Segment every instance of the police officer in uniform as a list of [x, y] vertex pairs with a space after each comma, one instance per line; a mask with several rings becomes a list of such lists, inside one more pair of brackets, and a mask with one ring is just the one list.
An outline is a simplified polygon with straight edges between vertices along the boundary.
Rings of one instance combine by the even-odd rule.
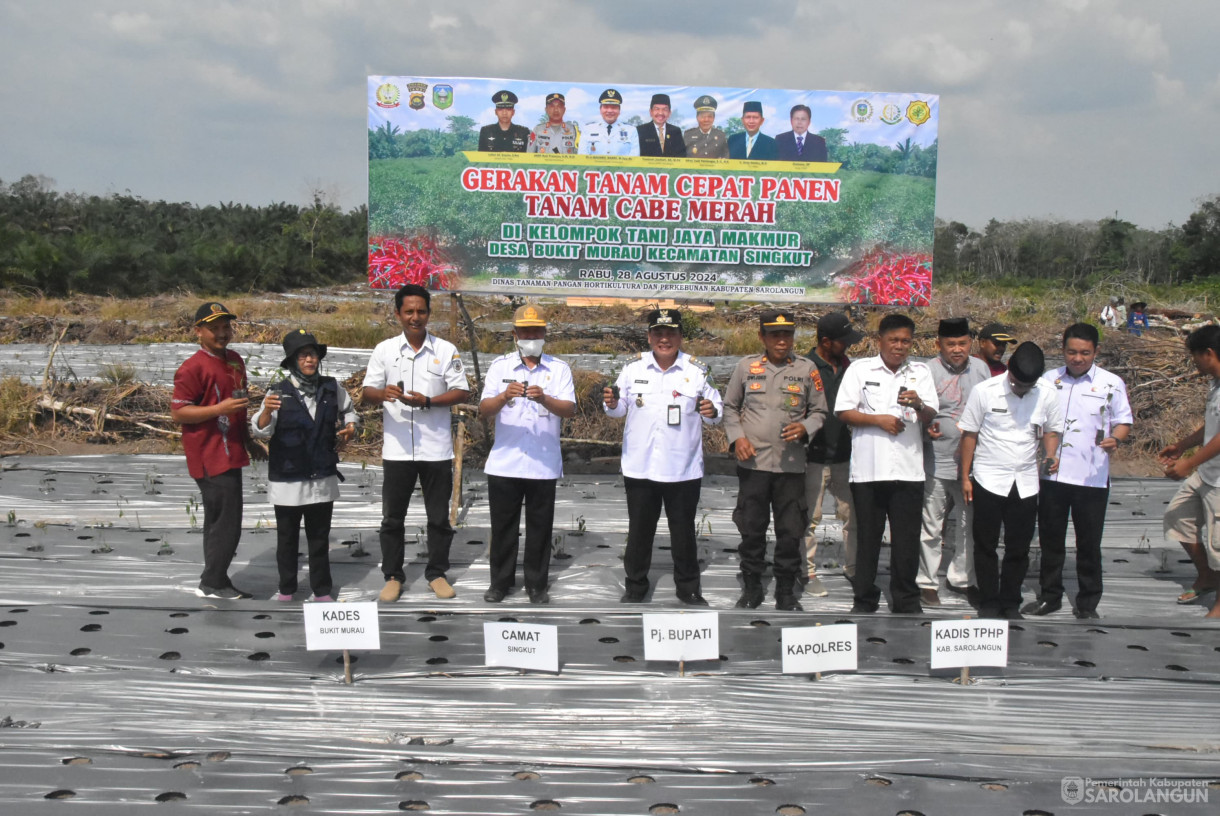
[[480, 130], [478, 146], [478, 151], [526, 152], [532, 136], [531, 131], [526, 126], [513, 124], [512, 120], [518, 98], [512, 91], [501, 90], [492, 95], [492, 100], [496, 107], [497, 123], [485, 126]]
[[725, 396], [725, 424], [730, 447], [738, 461], [739, 494], [733, 517], [742, 538], [739, 550], [744, 591], [735, 605], [739, 608], [757, 608], [764, 598], [762, 577], [766, 564], [766, 534], [770, 510], [774, 509], [775, 543], [774, 563], [776, 610], [801, 611], [795, 584], [803, 566], [802, 538], [806, 521], [805, 477], [806, 461], [805, 441], [823, 426], [828, 410], [819, 374], [813, 362], [792, 353], [796, 325], [792, 311], [770, 309], [761, 314], [759, 336], [767, 353], [742, 359], [732, 374]]
[[725, 159], [729, 158], [729, 151], [727, 137], [723, 130], [714, 127], [715, 115], [718, 104], [716, 99], [709, 95], [701, 95], [694, 104], [698, 126], [687, 130], [683, 134], [688, 156], [694, 158]]
[[601, 119], [586, 123], [581, 128], [578, 153], [582, 155], [601, 155], [634, 156], [639, 155], [638, 134], [636, 128], [618, 123], [622, 102], [621, 94], [614, 88], [604, 90], [600, 98], [600, 107]]
[[490, 553], [490, 585], [483, 600], [498, 604], [514, 585], [518, 551], [520, 514], [524, 503], [526, 519], [526, 536], [523, 560], [524, 582], [531, 604], [549, 603], [548, 580], [556, 485], [563, 471], [559, 437], [562, 419], [575, 416], [576, 404], [571, 368], [564, 361], [543, 352], [547, 321], [541, 308], [525, 304], [514, 313], [515, 351], [497, 358], [488, 368], [479, 409], [481, 417], [495, 419], [495, 439], [484, 468], [487, 477], [491, 530]]
[[707, 366], [682, 351], [681, 313], [675, 308], [650, 311], [647, 320], [650, 350], [622, 369], [615, 387], [604, 387], [603, 398], [607, 416], [627, 418], [623, 436], [622, 464], [629, 517], [628, 541], [625, 555], [626, 589], [622, 603], [642, 603], [648, 591], [653, 542], [662, 505], [669, 524], [677, 599], [686, 605], [707, 606], [701, 594], [695, 523], [703, 473], [702, 426], [720, 423], [722, 399], [708, 379]]
[[545, 105], [548, 121], [535, 126], [531, 134], [528, 152], [539, 153], [576, 155], [581, 130], [575, 121], [564, 121], [563, 117], [566, 112], [566, 103], [564, 95], [556, 92], [547, 95]]

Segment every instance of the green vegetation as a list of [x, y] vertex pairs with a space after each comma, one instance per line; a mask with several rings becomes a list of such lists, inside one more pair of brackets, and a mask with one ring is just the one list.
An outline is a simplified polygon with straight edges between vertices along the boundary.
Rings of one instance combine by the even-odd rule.
[[123, 297], [186, 289], [217, 292], [268, 291], [362, 279], [366, 271], [366, 214], [363, 207], [344, 213], [317, 194], [309, 206], [280, 203], [258, 208], [234, 204], [200, 207], [189, 204], [148, 201], [125, 193], [103, 197], [54, 193], [46, 178], [27, 176], [12, 184], [0, 183], [0, 288], [31, 287], [47, 295], [108, 294]]

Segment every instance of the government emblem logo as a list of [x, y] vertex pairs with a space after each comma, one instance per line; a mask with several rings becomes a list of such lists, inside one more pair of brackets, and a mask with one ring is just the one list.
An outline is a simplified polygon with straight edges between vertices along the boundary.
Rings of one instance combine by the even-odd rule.
[[882, 122], [887, 125], [894, 125], [899, 123], [902, 119], [902, 113], [901, 108], [897, 105], [891, 103], [883, 106], [880, 113], [879, 117]]
[[409, 100], [408, 104], [411, 109], [418, 110], [425, 108], [425, 94], [428, 88], [427, 83], [418, 82], [408, 83]]
[[1062, 777], [1061, 784], [1061, 797], [1064, 802], [1069, 805], [1075, 805], [1081, 803], [1084, 798], [1084, 779], [1078, 776]]
[[433, 87], [432, 101], [434, 106], [439, 109], [446, 109], [452, 106], [453, 102], [453, 87], [447, 84], [438, 84]]
[[851, 115], [854, 120], [859, 123], [863, 123], [868, 122], [872, 118], [874, 111], [872, 103], [865, 99], [859, 99], [852, 104]]
[[926, 123], [930, 118], [931, 114], [929, 105], [923, 101], [917, 100], [910, 103], [907, 108], [906, 117], [911, 123], [917, 126]]
[[376, 103], [378, 107], [390, 109], [398, 107], [400, 100], [400, 91], [396, 86], [390, 83], [384, 83], [378, 87], [375, 93]]

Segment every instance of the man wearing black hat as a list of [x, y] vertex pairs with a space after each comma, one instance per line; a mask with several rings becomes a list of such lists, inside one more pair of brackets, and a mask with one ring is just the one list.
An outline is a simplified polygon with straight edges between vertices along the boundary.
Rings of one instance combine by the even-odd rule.
[[939, 573], [943, 553], [942, 546], [949, 519], [953, 516], [953, 557], [947, 569], [948, 588], [971, 599], [976, 591], [973, 561], [972, 509], [963, 501], [959, 468], [959, 451], [961, 435], [957, 425], [973, 387], [991, 378], [987, 366], [980, 360], [969, 355], [972, 342], [968, 318], [952, 318], [939, 321], [937, 342], [938, 355], [928, 363], [940, 403], [935, 419], [927, 426], [924, 444], [926, 481], [924, 491], [920, 566], [917, 578], [923, 606], [940, 606]]
[[697, 127], [686, 130], [683, 135], [689, 158], [725, 159], [729, 158], [727, 137], [723, 130], [714, 126], [715, 116], [718, 105], [717, 100], [709, 95], [702, 95], [696, 99], [694, 105], [696, 112]]
[[811, 111], [807, 105], [799, 104], [792, 107], [790, 114], [792, 130], [782, 133], [775, 137], [778, 160], [802, 162], [828, 162], [828, 153], [825, 139], [814, 133], [810, 133]]
[[[961, 430], [961, 482], [964, 501], [973, 505], [974, 560], [979, 592], [979, 611], [981, 617], [1021, 619], [1021, 589], [1028, 569], [1030, 544], [1037, 516], [1039, 434], [1045, 460], [1044, 472], [1051, 475], [1057, 471], [1059, 438], [1063, 430], [1063, 415], [1053, 386], [1040, 378], [1044, 371], [1044, 354], [1036, 344], [1024, 341], [1010, 357], [1007, 375], [992, 378], [974, 387], [958, 425]], [[997, 554], [1001, 525], [1004, 531], [1004, 555], [1001, 567]]]
[[775, 536], [774, 565], [776, 610], [801, 611], [796, 585], [802, 566], [801, 544], [807, 510], [804, 493], [806, 461], [805, 440], [823, 426], [827, 410], [823, 386], [815, 364], [793, 354], [795, 319], [792, 311], [772, 309], [761, 313], [759, 337], [766, 354], [744, 358], [735, 367], [725, 394], [725, 425], [730, 448], [738, 462], [739, 491], [733, 518], [742, 538], [739, 548], [743, 587], [737, 608], [757, 608], [764, 598], [762, 580], [766, 565], [766, 533], [773, 509]]
[[648, 591], [652, 548], [660, 513], [664, 506], [670, 533], [676, 595], [684, 605], [707, 606], [701, 594], [695, 522], [703, 473], [702, 428], [721, 422], [722, 405], [720, 395], [709, 381], [706, 365], [682, 351], [681, 313], [676, 309], [657, 309], [647, 316], [649, 350], [622, 368], [615, 386], [602, 389], [606, 415], [626, 418], [621, 465], [626, 491], [629, 525], [624, 564], [626, 576], [623, 603], [642, 603]]
[[203, 568], [196, 594], [201, 597], [244, 600], [252, 595], [233, 586], [228, 573], [240, 539], [243, 509], [241, 469], [253, 458], [265, 458], [258, 446], [251, 444], [247, 429], [248, 389], [246, 371], [240, 354], [227, 348], [233, 337], [232, 321], [237, 317], [217, 301], [202, 304], [195, 313], [194, 331], [201, 348], [181, 365], [174, 375], [171, 416], [182, 428], [182, 442], [189, 472], [198, 485], [204, 509], [203, 540]]
[[478, 150], [486, 152], [526, 152], [529, 146], [532, 134], [528, 127], [511, 123], [518, 98], [512, 91], [502, 90], [493, 94], [492, 99], [496, 109], [497, 123], [482, 127], [479, 135]]
[[[816, 573], [818, 540], [815, 532], [822, 519], [822, 507], [827, 491], [835, 498], [836, 516], [841, 523], [844, 546], [844, 572], [849, 578], [854, 574], [856, 549], [855, 532], [856, 523], [852, 509], [849, 472], [851, 449], [851, 429], [829, 412], [825, 423], [811, 438], [807, 451], [806, 496], [810, 519], [804, 540], [807, 574], [806, 593], [815, 597], [827, 596], [828, 591]], [[816, 346], [807, 356], [816, 365], [828, 406], [833, 405], [844, 373], [850, 362], [845, 351], [863, 339], [863, 335], [853, 328], [848, 317], [844, 313], [832, 312], [821, 317], [817, 324]]]
[[686, 157], [686, 148], [681, 130], [677, 126], [667, 123], [671, 113], [670, 96], [659, 93], [652, 96], [650, 107], [651, 122], [637, 126], [640, 156], [651, 156]]
[[855, 514], [858, 520], [857, 557], [853, 586], [853, 612], [870, 613], [877, 611], [882, 594], [876, 582], [883, 533], [887, 519], [890, 527], [890, 610], [896, 613], [918, 613], [922, 611], [916, 578], [919, 560], [919, 525], [925, 480], [921, 428], [932, 420], [939, 406], [928, 365], [909, 359], [914, 339], [915, 323], [905, 314], [888, 314], [879, 322], [879, 355], [855, 361], [847, 370], [837, 394], [834, 409], [839, 418], [853, 429], [850, 475]]
[[639, 155], [639, 144], [637, 129], [617, 122], [621, 113], [622, 95], [613, 88], [604, 90], [599, 99], [601, 118], [587, 123], [581, 127], [578, 151], [580, 155], [598, 155], [631, 156]]
[[746, 101], [743, 107], [742, 121], [746, 132], [736, 133], [728, 138], [729, 154], [730, 159], [771, 161], [778, 159], [775, 138], [759, 132], [764, 122], [762, 104], [758, 101]]
[[976, 356], [986, 364], [992, 376], [997, 376], [1006, 372], [1008, 368], [1002, 361], [1008, 343], [1015, 342], [1015, 338], [1007, 328], [1001, 324], [992, 322], [984, 326], [978, 337], [979, 352]]
[[546, 122], [536, 125], [531, 134], [528, 152], [551, 154], [576, 154], [581, 133], [578, 124], [574, 121], [563, 121], [566, 110], [566, 102], [563, 94], [555, 92], [547, 95], [545, 107], [548, 118]]

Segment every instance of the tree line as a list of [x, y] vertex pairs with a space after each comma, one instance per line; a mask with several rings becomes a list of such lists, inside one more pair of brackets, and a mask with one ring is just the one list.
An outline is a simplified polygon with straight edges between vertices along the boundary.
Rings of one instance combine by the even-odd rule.
[[363, 279], [366, 273], [367, 209], [362, 206], [345, 213], [316, 192], [310, 205], [275, 203], [260, 207], [230, 203], [204, 206], [142, 199], [129, 193], [98, 196], [54, 192], [49, 178], [28, 175], [13, 183], [0, 182], [0, 288], [32, 287], [48, 295], [97, 294], [136, 296], [183, 289], [212, 292], [271, 291]]
[[1148, 230], [1118, 218], [1076, 222], [1036, 219], [1002, 222], [992, 218], [980, 232], [960, 222], [936, 219], [933, 263], [938, 281], [1004, 281], [1043, 280], [1061, 282], [1077, 289], [1106, 281], [1136, 284], [1174, 285], [1206, 279], [1220, 270], [1220, 194], [1204, 200], [1182, 226], [1171, 225], [1159, 230]]

